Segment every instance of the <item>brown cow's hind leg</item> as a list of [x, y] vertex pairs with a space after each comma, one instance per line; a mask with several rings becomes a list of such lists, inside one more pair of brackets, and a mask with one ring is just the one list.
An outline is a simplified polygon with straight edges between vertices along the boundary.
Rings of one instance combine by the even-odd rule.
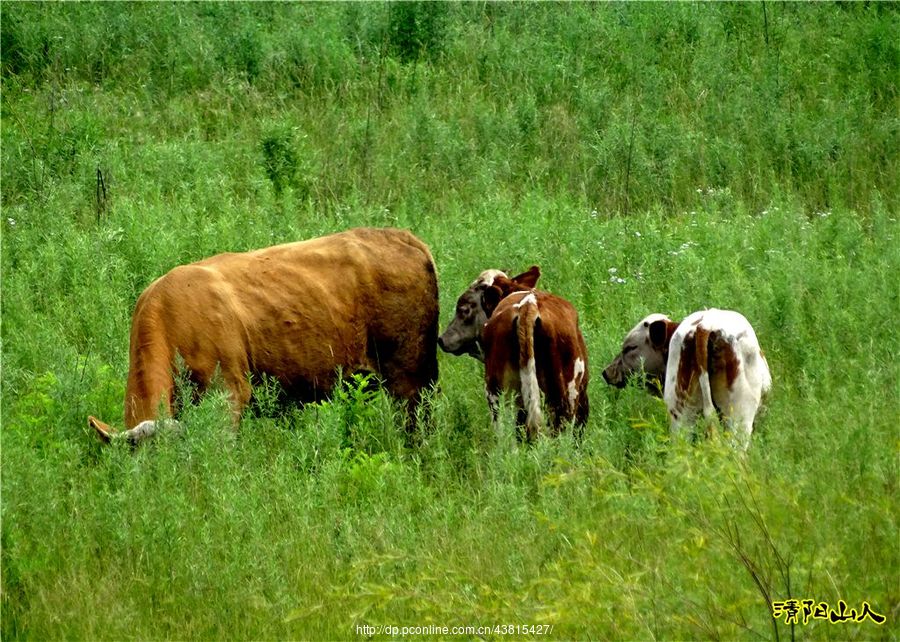
[[230, 395], [230, 401], [232, 409], [234, 427], [237, 428], [243, 411], [249, 402], [252, 394], [252, 389], [247, 378], [243, 373], [238, 373], [234, 371], [225, 376], [225, 383]]

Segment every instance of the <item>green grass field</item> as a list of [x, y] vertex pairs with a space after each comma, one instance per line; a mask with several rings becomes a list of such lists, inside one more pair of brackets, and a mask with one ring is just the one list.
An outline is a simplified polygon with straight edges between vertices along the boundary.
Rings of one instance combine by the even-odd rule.
[[[360, 639], [373, 637], [357, 627], [553, 625], [546, 634], [485, 632], [480, 637], [615, 640], [750, 639], [896, 640], [900, 635], [900, 542], [898, 488], [900, 437], [899, 14], [896, 4], [426, 4], [60, 4], [2, 3], [2, 44], [2, 638], [7, 639]], [[139, 450], [101, 446], [85, 425], [89, 413], [121, 426], [131, 310], [143, 287], [176, 265], [213, 255], [317, 236], [359, 225], [406, 227], [431, 246], [438, 268], [443, 327], [459, 294], [482, 269], [542, 267], [542, 286], [577, 306], [591, 358], [591, 416], [580, 448], [570, 436], [517, 445], [509, 406], [494, 431], [483, 395], [482, 368], [474, 359], [440, 355], [440, 386], [430, 398], [432, 417], [414, 448], [405, 445], [400, 411], [385, 395], [349, 385], [326, 404], [285, 408], [263, 389], [235, 434], [221, 391], [184, 410], [182, 435], [164, 435]], [[719, 443], [669, 444], [665, 408], [635, 385], [619, 391], [604, 387], [600, 373], [632, 324], [652, 310], [678, 317], [711, 306], [738, 309], [755, 325], [775, 383], [745, 461]], [[864, 601], [887, 622], [775, 621], [770, 603], [792, 598], [860, 610]]]

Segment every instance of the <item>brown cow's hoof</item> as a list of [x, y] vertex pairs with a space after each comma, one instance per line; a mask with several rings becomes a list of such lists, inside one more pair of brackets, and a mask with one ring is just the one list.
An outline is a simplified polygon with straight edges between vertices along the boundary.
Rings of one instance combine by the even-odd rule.
[[113, 432], [110, 426], [100, 421], [92, 416], [88, 416], [88, 425], [93, 428], [103, 443], [108, 443], [111, 441]]

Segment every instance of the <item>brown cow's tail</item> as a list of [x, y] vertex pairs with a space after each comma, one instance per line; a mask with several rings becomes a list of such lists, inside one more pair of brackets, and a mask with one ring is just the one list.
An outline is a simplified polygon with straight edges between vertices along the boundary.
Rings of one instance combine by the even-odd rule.
[[519, 345], [519, 360], [520, 380], [522, 400], [526, 415], [526, 433], [529, 441], [533, 441], [543, 423], [541, 408], [540, 389], [537, 376], [534, 341], [535, 326], [541, 321], [536, 298], [533, 292], [523, 298], [515, 307], [519, 308], [519, 315], [517, 319], [517, 333]]
[[155, 282], [142, 294], [137, 303], [133, 317], [130, 341], [130, 361], [126, 389], [124, 413], [126, 428], [133, 428], [144, 420], [156, 420], [161, 413], [171, 416], [174, 396], [174, 374], [176, 367], [175, 347], [167, 333], [167, 329], [164, 321], [165, 315], [161, 312], [163, 305], [156, 291]]
[[114, 441], [123, 441], [135, 447], [145, 440], [157, 434], [161, 429], [178, 431], [182, 428], [181, 424], [173, 419], [166, 419], [146, 420], [141, 422], [136, 426], [124, 431], [116, 431], [110, 426], [92, 416], [88, 416], [88, 425], [94, 429], [103, 443], [107, 444]]
[[157, 427], [166, 426], [168, 422], [158, 420], [161, 409], [164, 415], [171, 415], [174, 390], [174, 355], [163, 326], [155, 313], [156, 301], [152, 298], [152, 285], [138, 300], [133, 318], [130, 342], [130, 362], [124, 403], [125, 431], [118, 431], [93, 416], [88, 418], [88, 424], [104, 443], [124, 438], [134, 444], [155, 433]]

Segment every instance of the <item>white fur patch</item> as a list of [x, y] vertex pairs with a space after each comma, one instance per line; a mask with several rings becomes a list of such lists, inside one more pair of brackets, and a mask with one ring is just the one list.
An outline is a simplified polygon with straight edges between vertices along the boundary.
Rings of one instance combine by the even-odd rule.
[[495, 279], [499, 276], [507, 277], [507, 275], [500, 270], [494, 269], [489, 269], [482, 272], [478, 277], [470, 286], [474, 288], [480, 286], [487, 288], [492, 286]]
[[514, 304], [514, 308], [518, 309], [525, 305], [532, 304], [537, 306], [537, 301], [534, 292], [530, 292], [518, 303]]
[[528, 361], [524, 369], [521, 374], [521, 386], [523, 402], [526, 411], [528, 424], [538, 427], [542, 422], [542, 415], [540, 405], [540, 390], [536, 374], [536, 364], [533, 356]]
[[573, 371], [573, 379], [567, 384], [568, 397], [570, 408], [573, 412], [577, 401], [578, 393], [578, 387], [584, 374], [585, 368], [584, 360], [576, 358]]

